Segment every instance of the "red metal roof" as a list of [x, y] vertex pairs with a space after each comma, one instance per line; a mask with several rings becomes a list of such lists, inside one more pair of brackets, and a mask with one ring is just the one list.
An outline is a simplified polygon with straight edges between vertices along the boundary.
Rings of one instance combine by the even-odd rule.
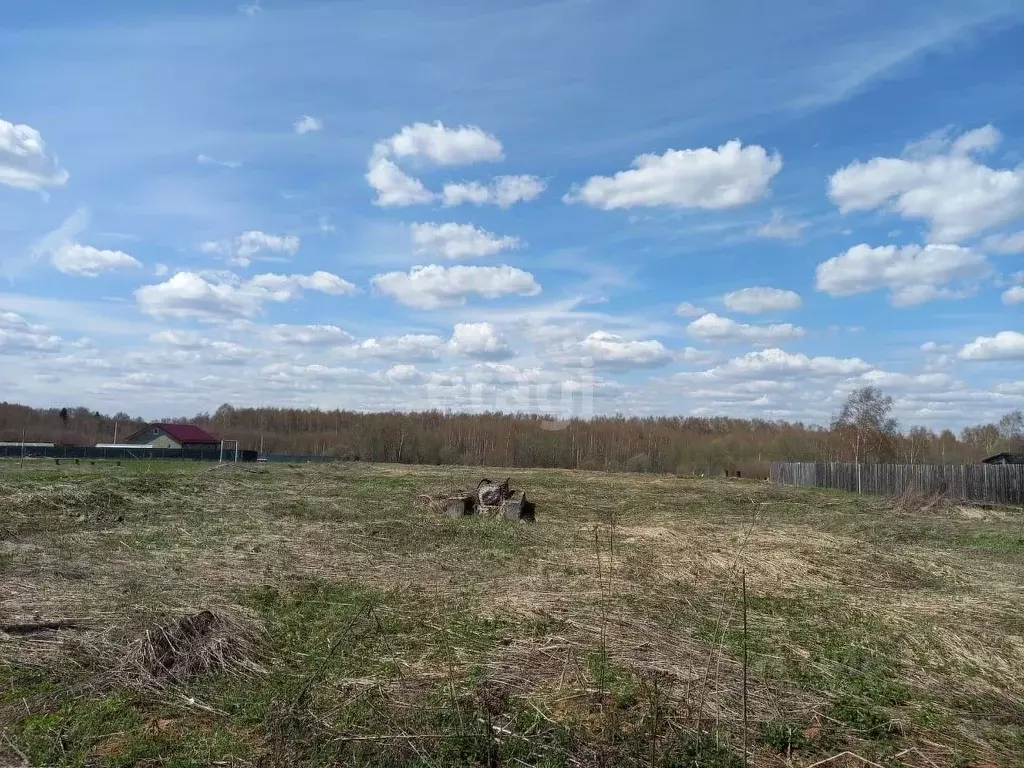
[[171, 438], [180, 443], [201, 444], [220, 444], [219, 438], [194, 425], [159, 423], [149, 424], [148, 429], [159, 428], [168, 434]]

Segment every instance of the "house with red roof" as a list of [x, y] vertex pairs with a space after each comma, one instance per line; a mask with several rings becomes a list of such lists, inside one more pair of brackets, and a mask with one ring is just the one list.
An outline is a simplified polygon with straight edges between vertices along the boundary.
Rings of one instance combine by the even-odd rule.
[[187, 448], [209, 448], [219, 446], [221, 441], [218, 437], [194, 425], [162, 423], [153, 423], [131, 435], [125, 440], [125, 444], [152, 446], [154, 448], [182, 449]]

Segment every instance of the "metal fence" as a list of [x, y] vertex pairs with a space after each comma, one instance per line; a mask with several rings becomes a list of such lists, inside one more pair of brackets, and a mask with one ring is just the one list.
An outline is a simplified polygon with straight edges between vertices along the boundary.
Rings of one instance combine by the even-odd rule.
[[[44, 447], [25, 445], [0, 445], [0, 458], [41, 458], [90, 460], [105, 459], [111, 460], [170, 459], [201, 461], [219, 461], [222, 455], [220, 447], [175, 449], [143, 448], [105, 448], [61, 445]], [[251, 450], [239, 450], [238, 461], [257, 461], [258, 452]], [[224, 449], [223, 454], [224, 461], [231, 461], [235, 459], [234, 450]]]
[[839, 489], [853, 492], [896, 496], [912, 488], [927, 494], [942, 494], [958, 500], [1010, 504], [1024, 504], [1024, 465], [923, 465], [865, 464], [837, 462], [790, 463], [777, 462], [771, 465], [769, 478], [773, 482], [800, 486]]

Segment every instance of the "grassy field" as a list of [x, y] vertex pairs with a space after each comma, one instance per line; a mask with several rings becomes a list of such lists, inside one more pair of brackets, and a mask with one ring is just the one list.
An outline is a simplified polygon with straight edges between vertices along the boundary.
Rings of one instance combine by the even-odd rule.
[[[0, 463], [0, 764], [56, 765], [697, 766], [736, 768], [743, 766], [871, 765], [928, 768], [1024, 765], [1024, 544], [1021, 511], [937, 507], [917, 512], [876, 499], [741, 480], [388, 465], [223, 466], [175, 463], [70, 465]], [[431, 509], [425, 497], [508, 474], [539, 505], [536, 525], [444, 518]], [[154, 629], [201, 610], [213, 612], [204, 635], [167, 637]]]

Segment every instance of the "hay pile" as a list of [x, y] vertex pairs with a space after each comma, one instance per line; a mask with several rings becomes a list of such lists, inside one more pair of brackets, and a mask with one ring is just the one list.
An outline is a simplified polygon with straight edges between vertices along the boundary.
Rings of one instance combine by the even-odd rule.
[[186, 615], [174, 621], [155, 626], [131, 644], [123, 656], [122, 673], [127, 682], [138, 686], [160, 688], [199, 677], [222, 673], [249, 673], [262, 674], [266, 671], [258, 662], [258, 632], [242, 620], [206, 610]]
[[947, 494], [939, 493], [927, 493], [917, 488], [909, 487], [903, 492], [888, 499], [886, 504], [887, 508], [900, 514], [914, 515], [929, 514], [948, 514], [953, 512], [957, 506], [956, 502]]

